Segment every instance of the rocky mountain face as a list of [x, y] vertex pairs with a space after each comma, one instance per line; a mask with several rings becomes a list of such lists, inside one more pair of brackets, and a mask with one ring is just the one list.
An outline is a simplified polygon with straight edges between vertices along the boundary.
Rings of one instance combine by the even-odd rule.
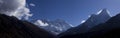
[[53, 21], [42, 19], [43, 20], [38, 20], [33, 24], [37, 25], [37, 26], [42, 28], [56, 35], [57, 35], [63, 32], [72, 27], [72, 25], [63, 20], [59, 19]]
[[89, 31], [85, 33], [82, 33], [78, 34], [80, 33], [76, 34], [73, 34], [69, 35], [71, 34], [62, 36], [59, 38], [120, 38], [120, 14], [119, 14], [115, 16], [109, 19], [109, 20], [104, 23], [99, 24], [90, 29]]
[[0, 14], [0, 38], [56, 38], [54, 35], [38, 27], [31, 23], [26, 21], [18, 20], [17, 18], [4, 15], [5, 14]]
[[109, 18], [110, 20], [111, 15], [110, 17], [109, 13], [107, 9], [103, 9], [101, 10], [96, 14], [92, 14], [85, 22], [81, 24], [76, 27], [71, 28], [64, 32], [60, 34], [60, 36], [63, 35], [75, 34], [88, 32], [91, 28], [101, 23], [105, 23]]

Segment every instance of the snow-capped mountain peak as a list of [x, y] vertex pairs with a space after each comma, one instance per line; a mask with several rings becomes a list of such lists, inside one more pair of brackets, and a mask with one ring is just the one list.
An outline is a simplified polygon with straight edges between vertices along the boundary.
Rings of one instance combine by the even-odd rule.
[[[84, 33], [91, 29], [92, 28], [95, 26], [101, 23], [105, 23], [106, 21], [111, 18], [111, 17], [108, 12], [107, 9], [100, 10], [98, 14], [93, 14], [87, 20], [83, 20], [82, 23], [76, 27], [74, 27], [66, 31], [67, 33], [65, 33], [66, 35], [67, 33], [71, 33], [72, 34]], [[63, 34], [64, 34], [64, 33]]]
[[[88, 18], [84, 24], [86, 24], [90, 26], [91, 25], [95, 25], [106, 22], [111, 16], [110, 15], [108, 10], [107, 9], [103, 9], [101, 10], [96, 14], [92, 14], [91, 17]], [[91, 23], [91, 24], [90, 25], [90, 23]]]
[[96, 15], [106, 15], [110, 16], [110, 13], [107, 9], [103, 9], [99, 11]]

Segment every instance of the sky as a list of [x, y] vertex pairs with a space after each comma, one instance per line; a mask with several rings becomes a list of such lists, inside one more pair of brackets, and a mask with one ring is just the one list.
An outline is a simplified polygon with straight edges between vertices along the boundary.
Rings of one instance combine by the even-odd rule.
[[113, 16], [119, 13], [120, 11], [120, 0], [27, 0], [27, 3], [28, 7], [33, 15], [29, 20], [42, 19], [54, 20], [57, 19], [62, 19], [75, 26], [79, 25], [80, 24], [82, 20], [86, 20], [87, 19], [89, 15], [94, 14], [95, 14], [102, 9], [106, 8], [110, 11], [110, 15]]

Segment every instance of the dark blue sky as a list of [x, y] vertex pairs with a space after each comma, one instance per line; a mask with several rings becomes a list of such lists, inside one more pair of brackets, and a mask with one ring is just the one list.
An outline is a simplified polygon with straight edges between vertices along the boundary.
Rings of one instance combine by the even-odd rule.
[[94, 14], [95, 12], [95, 14], [100, 10], [104, 8], [107, 8], [110, 12], [110, 13], [112, 16], [118, 14], [120, 11], [120, 0], [27, 0], [28, 5], [29, 3], [33, 3], [37, 6], [33, 7], [30, 6], [29, 8], [31, 9], [31, 13], [35, 14], [33, 16], [32, 18], [31, 16], [31, 20], [36, 19], [47, 19], [51, 20], [60, 19], [66, 20], [67, 22], [73, 24], [74, 25], [78, 25], [82, 22], [80, 21], [87, 19], [89, 15]]

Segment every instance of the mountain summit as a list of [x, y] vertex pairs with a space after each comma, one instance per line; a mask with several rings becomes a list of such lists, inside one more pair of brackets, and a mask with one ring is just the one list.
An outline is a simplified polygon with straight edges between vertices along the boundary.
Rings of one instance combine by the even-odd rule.
[[120, 38], [120, 14], [119, 14], [115, 16], [110, 18], [109, 20], [104, 23], [99, 24], [91, 28], [88, 32], [79, 34], [78, 32], [78, 34], [64, 35], [61, 37], [59, 38]]
[[[84, 24], [89, 27], [90, 28], [94, 26], [94, 25], [98, 25], [98, 24], [106, 22], [111, 16], [109, 15], [109, 11], [107, 9], [103, 9], [101, 10], [96, 14], [92, 14], [91, 17], [88, 18], [85, 23], [83, 23], [83, 27], [84, 25]], [[80, 26], [81, 26], [81, 25], [80, 24]]]
[[100, 10], [97, 14], [98, 15], [106, 15], [110, 16], [109, 13], [110, 12], [106, 9], [104, 9]]
[[61, 33], [61, 35], [71, 34], [75, 34], [88, 32], [88, 30], [89, 30], [93, 27], [101, 23], [105, 23], [109, 18], [110, 20], [111, 15], [110, 17], [109, 12], [107, 9], [103, 9], [101, 10], [96, 14], [92, 14], [85, 22], [81, 24], [76, 27], [71, 28], [69, 29], [65, 32]]

